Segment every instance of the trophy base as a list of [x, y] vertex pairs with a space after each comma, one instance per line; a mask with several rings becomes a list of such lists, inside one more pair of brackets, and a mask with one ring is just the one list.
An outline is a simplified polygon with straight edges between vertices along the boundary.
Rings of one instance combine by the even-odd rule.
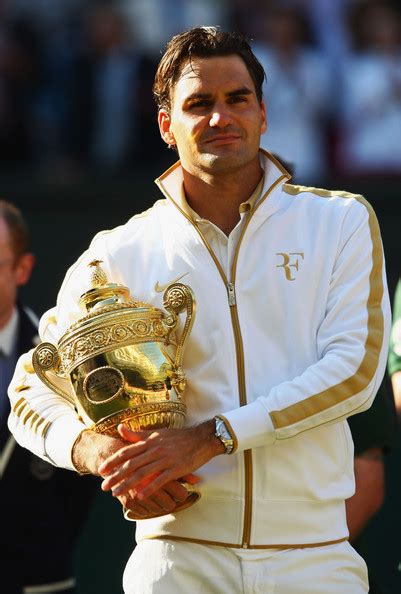
[[169, 513], [175, 514], [185, 509], [190, 507], [199, 500], [201, 496], [200, 493], [194, 490], [193, 485], [182, 481], [183, 486], [185, 486], [189, 492], [187, 499], [176, 507], [173, 512], [166, 512], [158, 514], [148, 515], [146, 517], [142, 516], [136, 515], [127, 508], [123, 508], [123, 514], [125, 519], [131, 521], [143, 520], [147, 519], [151, 519], [164, 516], [171, 514]]
[[124, 424], [133, 431], [148, 430], [163, 428], [167, 428], [174, 429], [183, 427], [185, 421], [186, 409], [185, 405], [180, 402], [157, 402], [142, 404], [136, 407], [124, 409], [105, 418], [97, 422], [93, 428], [97, 433], [106, 434], [115, 437], [120, 437], [117, 430], [118, 424]]

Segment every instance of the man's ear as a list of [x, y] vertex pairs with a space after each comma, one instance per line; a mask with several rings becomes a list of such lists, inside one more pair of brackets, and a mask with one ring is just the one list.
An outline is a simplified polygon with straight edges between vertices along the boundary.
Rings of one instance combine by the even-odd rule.
[[15, 265], [16, 276], [16, 280], [17, 286], [22, 286], [28, 283], [35, 263], [35, 256], [31, 253], [28, 252], [21, 255]]
[[175, 139], [173, 134], [171, 130], [171, 121], [169, 113], [164, 109], [160, 109], [158, 113], [158, 121], [160, 133], [163, 140], [170, 146], [175, 145]]

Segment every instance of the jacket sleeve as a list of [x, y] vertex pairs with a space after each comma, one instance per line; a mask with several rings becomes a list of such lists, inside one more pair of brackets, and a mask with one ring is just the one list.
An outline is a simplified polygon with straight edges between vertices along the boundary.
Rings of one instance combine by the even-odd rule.
[[351, 415], [369, 408], [379, 387], [385, 371], [390, 327], [390, 307], [386, 282], [383, 252], [378, 223], [372, 208], [362, 197], [358, 197], [356, 208], [351, 208], [342, 226], [341, 239], [332, 271], [324, 318], [317, 331], [316, 342], [318, 360], [308, 367], [297, 377], [274, 386], [267, 395], [262, 395], [249, 404], [224, 414], [237, 442], [237, 451], [273, 443], [277, 440], [288, 439], [319, 426], [339, 421]]
[[[70, 401], [49, 389], [37, 376], [32, 366], [32, 350], [20, 357], [8, 391], [11, 403], [11, 411], [8, 421], [9, 428], [18, 443], [43, 459], [57, 466], [73, 470], [71, 455], [72, 446], [80, 433], [86, 427], [79, 418], [72, 402], [72, 389], [68, 380], [59, 377], [52, 373], [52, 381], [64, 392], [70, 395]], [[110, 259], [107, 254], [103, 234], [99, 234], [93, 241], [90, 247], [68, 271], [58, 296], [57, 306], [44, 314], [39, 324], [39, 334], [42, 342], [47, 341], [56, 345], [61, 337], [73, 322], [82, 317], [83, 313], [79, 307], [79, 297], [90, 288], [90, 272], [88, 266], [92, 259], [101, 259], [105, 270], [110, 270]]]

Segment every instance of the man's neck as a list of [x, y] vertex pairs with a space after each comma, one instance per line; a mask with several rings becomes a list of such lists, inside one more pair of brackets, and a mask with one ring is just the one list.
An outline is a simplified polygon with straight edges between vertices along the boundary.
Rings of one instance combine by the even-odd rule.
[[200, 177], [193, 175], [183, 168], [184, 186], [187, 202], [200, 217], [208, 220], [216, 225], [228, 236], [237, 224], [240, 218], [239, 210], [240, 204], [249, 199], [262, 177], [263, 171], [258, 162], [245, 176], [244, 170], [235, 171], [231, 174], [217, 175], [204, 174]]

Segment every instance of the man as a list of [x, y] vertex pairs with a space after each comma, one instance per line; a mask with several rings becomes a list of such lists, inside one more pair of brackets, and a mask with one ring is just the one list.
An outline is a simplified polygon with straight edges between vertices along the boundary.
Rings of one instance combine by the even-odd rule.
[[[184, 429], [133, 432], [120, 425], [121, 440], [87, 431], [70, 407], [31, 375], [24, 403], [48, 424], [43, 437], [15, 414], [23, 367], [30, 355], [21, 359], [10, 389], [12, 408], [9, 423], [21, 443], [56, 464], [103, 476], [103, 485], [127, 507], [130, 517], [165, 516], [137, 521], [137, 547], [123, 575], [126, 594], [193, 592], [274, 592], [278, 594], [367, 593], [366, 566], [349, 544], [344, 501], [354, 489], [352, 440], [345, 417], [369, 407], [381, 380], [386, 363], [389, 311], [379, 230], [372, 210], [361, 197], [291, 186], [288, 174], [272, 156], [259, 150], [260, 136], [267, 126], [261, 89], [265, 73], [242, 36], [220, 32], [213, 27], [199, 27], [172, 38], [157, 70], [154, 89], [159, 108], [158, 122], [163, 140], [177, 150], [181, 160], [156, 181], [166, 199], [112, 232], [100, 233], [67, 276], [59, 294], [58, 305], [41, 319], [41, 337], [54, 343], [79, 315], [78, 298], [89, 286], [89, 262], [99, 258], [110, 278], [129, 287], [136, 298], [162, 307], [160, 288], [180, 278], [193, 289], [197, 302], [197, 316], [185, 354], [187, 425]], [[184, 497], [178, 478], [197, 473], [201, 497], [194, 506], [174, 514], [176, 500]]]
[[[57, 592], [68, 594], [75, 592], [72, 560], [74, 545], [97, 482], [94, 478], [84, 481], [72, 473], [56, 468], [18, 445], [7, 427], [7, 419], [10, 409], [6, 391], [12, 376], [18, 356], [38, 344], [37, 321], [32, 311], [17, 303], [18, 288], [28, 282], [34, 263], [34, 256], [29, 250], [29, 232], [20, 212], [13, 204], [0, 200], [0, 207], [0, 425], [0, 471], [2, 511], [2, 527], [0, 543], [1, 590], [7, 594], [50, 593]], [[23, 395], [25, 388], [21, 385], [19, 396]]]

